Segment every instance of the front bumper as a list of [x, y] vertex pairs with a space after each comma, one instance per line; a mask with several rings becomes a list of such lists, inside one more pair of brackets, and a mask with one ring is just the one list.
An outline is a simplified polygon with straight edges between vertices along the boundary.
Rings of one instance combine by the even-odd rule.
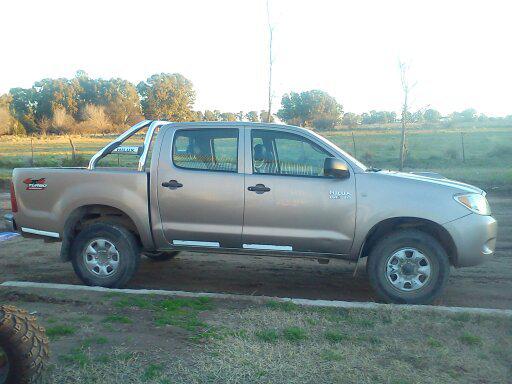
[[12, 232], [18, 231], [17, 230], [17, 228], [16, 223], [12, 214], [7, 214], [5, 215], [4, 216], [4, 223], [7, 228], [7, 231]]
[[457, 249], [457, 258], [455, 264], [458, 267], [464, 267], [477, 265], [483, 262], [494, 254], [495, 250], [497, 234], [497, 221], [491, 216], [485, 216], [472, 213], [459, 219], [450, 222], [444, 225], [446, 229], [451, 235]]

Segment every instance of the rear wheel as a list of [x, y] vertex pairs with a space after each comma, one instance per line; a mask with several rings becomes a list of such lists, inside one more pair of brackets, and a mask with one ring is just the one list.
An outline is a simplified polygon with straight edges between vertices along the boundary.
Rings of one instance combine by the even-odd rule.
[[367, 269], [371, 285], [382, 300], [394, 303], [419, 304], [426, 304], [430, 303], [440, 296], [444, 289], [448, 279], [450, 266], [446, 252], [436, 239], [427, 233], [417, 230], [400, 230], [387, 235], [374, 246], [367, 260]]
[[47, 362], [49, 355], [49, 345], [44, 328], [37, 325], [35, 317], [29, 316], [27, 312], [11, 306], [0, 306], [0, 384], [29, 383], [34, 383], [39, 379]]
[[71, 250], [72, 254], [72, 263], [76, 273], [84, 283], [88, 285], [119, 288], [124, 286], [134, 275], [139, 265], [140, 259], [140, 248], [134, 235], [122, 226], [106, 223], [96, 223], [87, 227], [74, 239]]
[[175, 258], [179, 253], [179, 251], [163, 251], [161, 252], [144, 252], [143, 254], [147, 257], [153, 261], [157, 262], [161, 262], [169, 260]]

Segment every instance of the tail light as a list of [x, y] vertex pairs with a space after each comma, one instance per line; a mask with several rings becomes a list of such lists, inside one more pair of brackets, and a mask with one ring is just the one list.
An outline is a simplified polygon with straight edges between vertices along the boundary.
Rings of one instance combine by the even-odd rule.
[[14, 213], [18, 212], [18, 208], [17, 203], [14, 186], [13, 182], [11, 180], [10, 187], [11, 206], [11, 209], [13, 213]]

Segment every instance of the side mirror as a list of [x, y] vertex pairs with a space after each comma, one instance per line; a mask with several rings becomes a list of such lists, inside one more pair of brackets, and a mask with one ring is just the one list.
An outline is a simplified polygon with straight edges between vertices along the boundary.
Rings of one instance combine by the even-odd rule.
[[350, 176], [349, 167], [347, 163], [342, 160], [335, 158], [325, 158], [324, 165], [324, 175], [327, 176], [342, 179], [349, 178]]

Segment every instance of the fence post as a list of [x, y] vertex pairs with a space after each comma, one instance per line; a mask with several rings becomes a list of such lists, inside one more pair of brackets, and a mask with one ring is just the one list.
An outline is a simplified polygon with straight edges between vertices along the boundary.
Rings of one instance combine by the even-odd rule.
[[33, 135], [31, 135], [31, 164], [30, 164], [32, 168], [34, 165], [34, 152], [33, 139]]
[[355, 140], [354, 133], [352, 130], [351, 134], [352, 136], [353, 148], [354, 158], [357, 158], [356, 145]]
[[465, 162], [465, 151], [464, 138], [464, 134], [461, 130], [460, 134], [461, 136], [461, 142], [462, 156], [462, 160], [464, 164]]
[[68, 137], [72, 150], [72, 158], [73, 164], [76, 158], [76, 148], [71, 138], [72, 137]]

